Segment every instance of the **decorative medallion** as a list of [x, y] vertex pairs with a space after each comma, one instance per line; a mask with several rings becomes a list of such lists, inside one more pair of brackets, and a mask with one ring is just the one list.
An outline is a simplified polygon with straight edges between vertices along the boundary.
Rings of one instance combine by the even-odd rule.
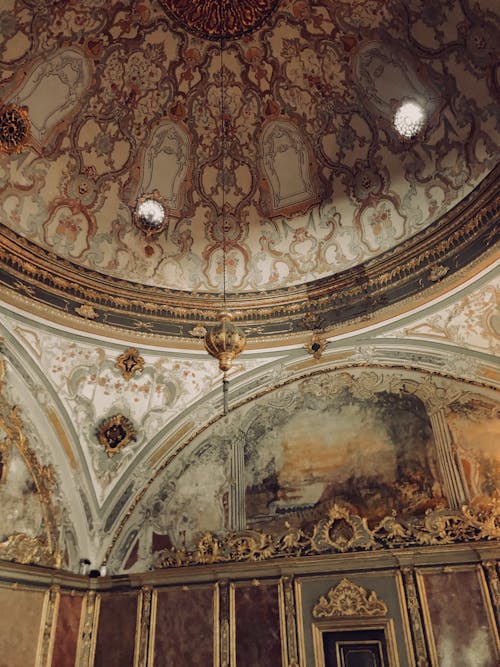
[[383, 601], [379, 599], [374, 591], [369, 593], [362, 587], [355, 584], [347, 579], [342, 579], [340, 583], [334, 588], [330, 589], [326, 597], [322, 596], [314, 607], [312, 613], [315, 618], [324, 618], [354, 616], [385, 616], [388, 611], [387, 605]]
[[93, 320], [99, 317], [92, 305], [88, 304], [81, 304], [79, 307], [75, 308], [75, 312], [82, 317], [86, 319]]
[[135, 348], [129, 348], [122, 354], [117, 359], [116, 367], [120, 369], [125, 380], [130, 380], [136, 373], [140, 373], [143, 370], [145, 363], [144, 359], [140, 356], [138, 350]]
[[310, 342], [305, 345], [305, 349], [315, 358], [313, 359], [319, 360], [328, 344], [328, 341], [323, 337], [317, 334], [313, 334], [311, 338]]
[[102, 421], [99, 426], [97, 433], [100, 443], [105, 447], [108, 457], [112, 457], [115, 453], [132, 441], [137, 440], [137, 433], [134, 426], [127, 418], [122, 415], [115, 415]]
[[256, 30], [273, 13], [279, 4], [279, 0], [160, 0], [163, 7], [182, 27], [200, 37], [212, 40], [237, 38]]
[[15, 105], [5, 105], [0, 108], [0, 150], [10, 154], [21, 152], [28, 138], [30, 131], [30, 124], [27, 111], [23, 108]]

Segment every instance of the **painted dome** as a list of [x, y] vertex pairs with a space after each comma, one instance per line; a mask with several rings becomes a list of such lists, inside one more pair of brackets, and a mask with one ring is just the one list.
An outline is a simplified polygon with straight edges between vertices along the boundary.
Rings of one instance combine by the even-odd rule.
[[[119, 2], [56, 3], [50, 13], [41, 5], [27, 10], [19, 0], [0, 15], [3, 58], [0, 97], [5, 105], [27, 111], [31, 130], [18, 153], [0, 153], [1, 223], [7, 246], [6, 263], [39, 280], [38, 300], [79, 315], [128, 328], [139, 312], [151, 331], [184, 336], [198, 321], [214, 319], [222, 293], [223, 251], [231, 302], [254, 332], [285, 333], [341, 322], [413, 296], [432, 283], [433, 270], [450, 275], [460, 264], [452, 249], [461, 246], [464, 223], [480, 213], [469, 202], [491, 197], [498, 152], [493, 73], [498, 49], [498, 28], [486, 4], [463, 11], [453, 4], [354, 1], [302, 0], [252, 3], [253, 12], [227, 12], [233, 23], [223, 29], [229, 37], [253, 30], [240, 38], [217, 43], [217, 13], [213, 3], [189, 3], [147, 0], [126, 6]], [[155, 191], [169, 207], [168, 226], [158, 235], [144, 235], [132, 222], [137, 198]], [[419, 105], [425, 121], [414, 137], [404, 137], [394, 126], [394, 116], [403, 103]], [[268, 326], [285, 318], [292, 324]], [[475, 259], [469, 247], [466, 262]]]

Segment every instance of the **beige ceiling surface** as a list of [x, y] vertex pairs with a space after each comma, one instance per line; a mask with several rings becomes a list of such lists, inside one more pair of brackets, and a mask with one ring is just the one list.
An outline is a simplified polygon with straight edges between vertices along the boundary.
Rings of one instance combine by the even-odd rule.
[[[226, 237], [228, 288], [235, 292], [279, 289], [338, 273], [383, 253], [428, 226], [472, 190], [496, 164], [498, 132], [492, 67], [498, 54], [497, 23], [486, 3], [456, 3], [304, 2], [283, 0], [274, 15], [255, 34], [225, 43], [222, 73], [219, 45], [183, 32], [154, 0], [125, 5], [121, 2], [35, 3], [9, 0], [0, 13], [1, 66], [0, 99], [28, 108], [31, 125], [31, 139], [20, 155], [0, 155], [1, 222], [23, 237], [79, 265], [138, 283], [193, 292], [222, 290], [222, 240]], [[138, 195], [158, 189], [173, 211], [168, 231], [149, 241], [132, 223], [131, 212]], [[391, 125], [395, 108], [407, 98], [420, 102], [427, 113], [427, 125], [418, 141], [403, 142]], [[225, 147], [221, 135], [221, 88], [224, 84]], [[222, 231], [222, 190], [226, 201], [225, 227]]]

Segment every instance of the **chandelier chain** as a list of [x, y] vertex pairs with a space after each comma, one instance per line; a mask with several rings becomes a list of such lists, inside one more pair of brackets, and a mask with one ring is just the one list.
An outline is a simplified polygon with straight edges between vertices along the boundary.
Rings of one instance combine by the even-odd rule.
[[222, 165], [221, 188], [222, 186], [222, 235], [223, 267], [223, 301], [225, 307], [226, 305], [226, 291], [227, 285], [226, 268], [226, 208], [225, 204], [226, 166], [226, 130], [225, 107], [224, 68], [223, 54], [224, 42], [223, 36], [221, 37], [220, 44], [220, 67], [221, 89], [221, 143]]

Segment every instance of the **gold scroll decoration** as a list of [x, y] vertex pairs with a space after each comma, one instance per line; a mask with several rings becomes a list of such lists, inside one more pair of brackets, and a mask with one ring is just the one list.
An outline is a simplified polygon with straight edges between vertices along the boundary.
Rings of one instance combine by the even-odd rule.
[[422, 517], [399, 518], [393, 515], [385, 517], [371, 529], [366, 519], [349, 513], [347, 509], [335, 504], [321, 520], [309, 531], [291, 527], [285, 535], [275, 536], [251, 530], [218, 536], [208, 531], [201, 537], [193, 551], [173, 548], [157, 552], [155, 559], [155, 568], [165, 568], [192, 565], [263, 560], [355, 551], [368, 551], [496, 540], [500, 540], [500, 515], [497, 503], [485, 509], [463, 507], [461, 510], [441, 509], [430, 511]]
[[369, 592], [362, 587], [345, 578], [335, 587], [330, 589], [326, 596], [322, 596], [314, 607], [312, 613], [314, 618], [325, 618], [355, 616], [369, 617], [378, 616], [385, 616], [388, 611], [387, 605], [383, 601], [379, 599], [374, 591]]
[[58, 513], [53, 500], [53, 490], [55, 486], [55, 474], [52, 465], [41, 465], [25, 434], [22, 420], [17, 406], [11, 406], [4, 396], [5, 378], [6, 374], [5, 363], [0, 357], [0, 432], [6, 436], [2, 441], [1, 452], [1, 475], [4, 480], [8, 473], [9, 450], [13, 447], [17, 448], [32, 477], [42, 511], [44, 534], [33, 537], [21, 532], [17, 532], [7, 536], [0, 544], [0, 560], [14, 561], [23, 564], [35, 564], [59, 567], [61, 563], [61, 557], [59, 549], [59, 531], [57, 521]]

